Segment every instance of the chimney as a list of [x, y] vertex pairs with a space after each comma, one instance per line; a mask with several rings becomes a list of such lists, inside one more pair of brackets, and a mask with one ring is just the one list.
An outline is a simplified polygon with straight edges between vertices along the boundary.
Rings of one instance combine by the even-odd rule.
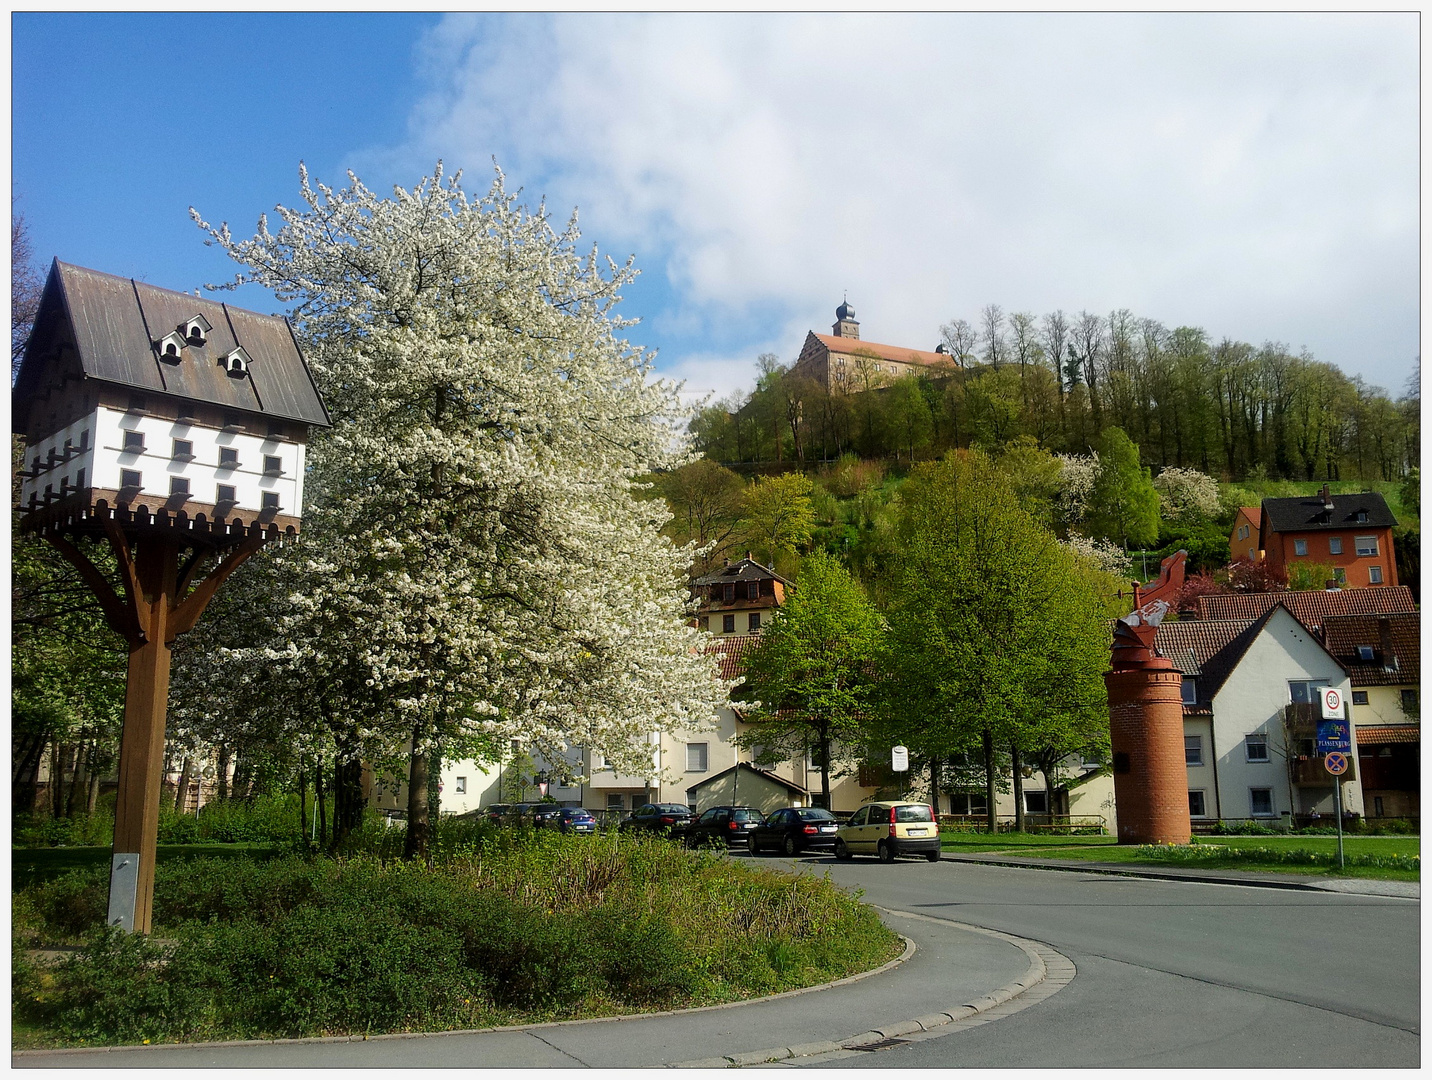
[[1322, 487], [1320, 493], [1323, 503], [1324, 509], [1329, 512], [1333, 510], [1333, 504], [1329, 484], [1325, 483]]
[[1330, 592], [1339, 592], [1341, 591], [1339, 583], [1336, 579], [1328, 579], [1325, 584], [1325, 591]]
[[746, 557], [746, 561], [750, 562], [754, 562], [753, 556], [752, 552], [748, 550]]
[[1377, 619], [1384, 671], [1389, 673], [1399, 671], [1400, 665], [1393, 644], [1390, 619], [1384, 615]]
[[725, 558], [723, 561], [723, 567], [730, 567], [731, 563], [729, 558]]

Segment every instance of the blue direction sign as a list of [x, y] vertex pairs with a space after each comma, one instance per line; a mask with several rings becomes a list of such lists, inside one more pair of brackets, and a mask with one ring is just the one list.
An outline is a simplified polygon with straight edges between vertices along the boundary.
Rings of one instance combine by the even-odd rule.
[[1324, 760], [1325, 768], [1327, 772], [1335, 776], [1343, 774], [1348, 768], [1348, 758], [1344, 753], [1338, 752], [1328, 753]]
[[1350, 723], [1346, 720], [1320, 720], [1317, 729], [1317, 754], [1324, 755], [1334, 752], [1351, 753], [1352, 749], [1350, 733]]

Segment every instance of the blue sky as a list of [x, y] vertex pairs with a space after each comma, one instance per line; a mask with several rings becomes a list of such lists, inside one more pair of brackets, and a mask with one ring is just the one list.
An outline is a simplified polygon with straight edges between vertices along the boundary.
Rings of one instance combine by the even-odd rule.
[[[807, 16], [265, 15], [13, 15], [13, 184], [39, 254], [186, 290], [233, 273], [188, 220], [188, 206], [244, 235], [274, 203], [295, 201], [299, 159], [318, 179], [338, 185], [351, 167], [373, 188], [416, 183], [439, 157], [481, 191], [495, 156], [514, 185], [560, 214], [579, 206], [585, 237], [618, 259], [634, 253], [644, 276], [628, 292], [623, 314], [643, 319], [631, 339], [659, 350], [658, 367], [696, 389], [724, 393], [750, 383], [757, 353], [793, 360], [807, 329], [826, 331], [846, 290], [869, 340], [931, 349], [945, 321], [974, 318], [986, 303], [1032, 312], [1128, 309], [1171, 325], [1200, 325], [1215, 338], [1286, 342], [1399, 393], [1418, 350], [1417, 23], [1416, 14]], [[273, 301], [251, 292], [238, 301], [268, 311]]]

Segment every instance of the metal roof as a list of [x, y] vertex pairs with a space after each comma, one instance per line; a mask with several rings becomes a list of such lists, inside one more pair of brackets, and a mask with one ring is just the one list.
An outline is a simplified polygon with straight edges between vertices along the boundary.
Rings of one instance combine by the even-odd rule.
[[[68, 373], [124, 387], [317, 426], [330, 426], [329, 416], [286, 318], [264, 315], [213, 300], [54, 261], [13, 391], [15, 426], [23, 423], [24, 404]], [[177, 364], [161, 360], [155, 343], [195, 316], [203, 316], [212, 327], [203, 344], [187, 343]], [[220, 360], [241, 346], [250, 360], [245, 378], [230, 378]], [[78, 358], [69, 356], [71, 344]]]

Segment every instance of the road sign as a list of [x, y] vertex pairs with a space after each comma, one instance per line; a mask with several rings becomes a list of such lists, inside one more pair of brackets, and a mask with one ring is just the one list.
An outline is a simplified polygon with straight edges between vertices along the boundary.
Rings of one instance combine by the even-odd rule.
[[1319, 721], [1317, 728], [1317, 753], [1324, 755], [1334, 752], [1351, 753], [1352, 749], [1349, 722], [1341, 719]]
[[898, 772], [908, 771], [909, 766], [908, 751], [904, 745], [892, 747], [892, 770]]
[[1324, 763], [1326, 771], [1335, 776], [1341, 775], [1348, 770], [1349, 761], [1346, 754], [1339, 752], [1328, 753], [1324, 759]]
[[1320, 697], [1322, 709], [1322, 716], [1326, 719], [1343, 718], [1343, 701], [1340, 690], [1330, 687], [1325, 687], [1320, 689]]

